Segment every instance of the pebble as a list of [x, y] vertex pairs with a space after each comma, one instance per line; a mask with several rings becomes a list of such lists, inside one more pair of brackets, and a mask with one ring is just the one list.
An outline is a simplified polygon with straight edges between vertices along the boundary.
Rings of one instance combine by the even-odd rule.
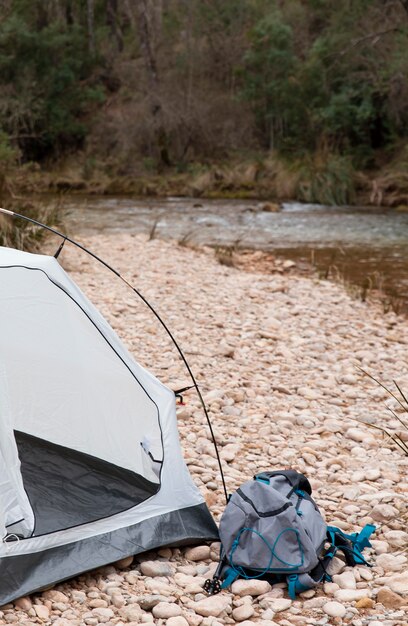
[[211, 554], [211, 550], [209, 546], [202, 545], [204, 546], [197, 546], [190, 549], [186, 551], [185, 556], [187, 560], [195, 562], [210, 559]]
[[397, 593], [404, 594], [408, 594], [408, 570], [400, 574], [394, 575], [388, 579], [387, 584], [391, 590]]
[[206, 617], [213, 616], [217, 617], [230, 606], [231, 600], [228, 596], [222, 595], [217, 595], [215, 596], [211, 596], [194, 603], [192, 607], [195, 612], [199, 615]]
[[385, 553], [378, 556], [376, 560], [376, 565], [383, 568], [387, 572], [399, 572], [405, 567], [407, 562], [407, 558], [403, 555], [396, 555]]
[[50, 616], [50, 612], [48, 608], [44, 605], [34, 605], [34, 609], [36, 614], [38, 618], [44, 621], [48, 620]]
[[345, 616], [346, 612], [346, 607], [338, 602], [332, 601], [334, 602], [327, 602], [327, 603], [323, 605], [323, 611], [328, 615], [332, 617], [337, 617], [341, 618]]
[[364, 608], [362, 609], [368, 608], [372, 608], [375, 604], [373, 600], [367, 596], [363, 597], [357, 601], [356, 602], [356, 608]]
[[60, 591], [52, 589], [47, 591], [43, 592], [42, 597], [47, 600], [49, 600], [53, 602], [61, 602], [65, 603], [69, 602], [69, 599], [67, 595]]
[[332, 578], [333, 582], [337, 584], [341, 589], [356, 589], [356, 580], [353, 571], [348, 570], [338, 575], [333, 575]]
[[94, 615], [101, 623], [105, 623], [109, 621], [110, 619], [115, 617], [114, 613], [111, 609], [107, 608], [96, 608], [92, 609], [92, 615]]
[[163, 577], [171, 576], [175, 573], [175, 569], [169, 562], [163, 561], [145, 561], [140, 564], [140, 570], [144, 576], [153, 577]]
[[270, 584], [266, 581], [257, 579], [248, 580], [240, 579], [234, 582], [231, 587], [231, 590], [233, 594], [241, 596], [258, 596], [269, 592], [272, 588]]
[[165, 602], [160, 602], [154, 606], [152, 610], [152, 613], [155, 618], [161, 619], [165, 619], [173, 617], [177, 617], [182, 615], [182, 609], [177, 604]]
[[17, 608], [23, 610], [27, 612], [33, 607], [32, 602], [30, 597], [25, 596], [16, 600], [14, 603], [16, 607]]
[[232, 610], [232, 616], [235, 621], [240, 622], [247, 620], [254, 615], [254, 608], [249, 604], [244, 604]]
[[394, 592], [390, 589], [386, 587], [384, 587], [379, 590], [376, 598], [378, 603], [379, 601], [384, 607], [389, 608], [393, 608], [397, 609], [404, 605], [408, 605], [408, 600], [406, 600], [399, 595]]
[[119, 569], [126, 569], [130, 567], [132, 565], [134, 558], [133, 556], [129, 556], [119, 560], [114, 563], [115, 567]]
[[384, 536], [390, 546], [397, 548], [406, 548], [408, 545], [408, 533], [404, 531], [400, 530], [391, 530], [384, 533]]
[[373, 508], [370, 514], [373, 520], [381, 522], [387, 521], [393, 519], [397, 516], [398, 512], [396, 508], [389, 504], [376, 504]]
[[352, 602], [360, 599], [364, 597], [369, 596], [369, 593], [367, 589], [340, 589], [334, 593], [335, 599], [344, 602]]
[[166, 626], [189, 626], [189, 623], [186, 618], [181, 615], [177, 616], [175, 616], [168, 618], [166, 622]]
[[291, 606], [293, 602], [289, 599], [283, 598], [278, 598], [276, 599], [272, 599], [270, 603], [269, 604], [270, 608], [276, 613], [277, 613], [288, 610]]

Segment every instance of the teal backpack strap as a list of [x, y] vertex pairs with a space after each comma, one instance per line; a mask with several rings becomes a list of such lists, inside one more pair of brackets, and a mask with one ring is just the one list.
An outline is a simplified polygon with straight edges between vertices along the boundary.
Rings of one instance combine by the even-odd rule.
[[361, 552], [365, 547], [371, 547], [371, 542], [370, 544], [369, 539], [372, 533], [375, 532], [376, 528], [374, 525], [368, 524], [364, 526], [364, 527], [357, 536], [355, 543], [355, 547], [356, 545]]
[[233, 568], [232, 567], [228, 567], [225, 571], [224, 575], [225, 577], [221, 585], [221, 589], [225, 589], [231, 586], [234, 581], [239, 577], [239, 572]]
[[372, 525], [368, 524], [358, 533], [347, 534], [337, 527], [329, 526], [327, 528], [327, 537], [331, 545], [328, 551], [325, 555], [325, 558], [329, 557], [332, 558], [338, 550], [342, 551], [344, 554], [348, 565], [352, 565], [362, 564], [370, 566], [362, 555], [362, 551], [367, 547], [371, 547], [369, 540], [369, 538], [376, 528]]
[[289, 596], [292, 600], [296, 600], [296, 595], [303, 592], [308, 590], [316, 586], [315, 582], [310, 580], [311, 584], [305, 584], [305, 580], [300, 581], [300, 575], [302, 578], [306, 578], [306, 576], [296, 574], [292, 574], [287, 576], [287, 580], [288, 592]]

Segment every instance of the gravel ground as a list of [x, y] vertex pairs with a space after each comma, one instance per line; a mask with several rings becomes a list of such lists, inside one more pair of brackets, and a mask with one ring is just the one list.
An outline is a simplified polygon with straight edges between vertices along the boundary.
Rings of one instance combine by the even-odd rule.
[[[408, 393], [408, 321], [391, 313], [384, 314], [379, 305], [354, 301], [341, 285], [296, 275], [290, 262], [263, 263], [260, 253], [249, 254], [237, 267], [219, 264], [211, 250], [196, 251], [167, 242], [121, 234], [89, 236], [85, 243], [123, 273], [156, 306], [182, 346], [202, 387], [213, 420], [229, 492], [261, 470], [294, 467], [309, 476], [315, 497], [328, 522], [352, 533], [368, 522], [378, 526], [372, 550], [366, 552], [374, 567], [347, 568], [341, 559], [333, 559], [333, 580], [291, 602], [283, 585], [271, 586], [264, 581], [237, 581], [229, 591], [208, 599], [201, 586], [217, 565], [218, 544], [187, 549], [163, 549], [93, 571], [31, 598], [23, 598], [0, 610], [0, 624], [52, 624], [56, 626], [132, 625], [149, 622], [171, 626], [215, 626], [222, 624], [301, 626], [305, 624], [369, 626], [407, 625], [408, 608], [407, 458], [367, 423], [398, 429], [402, 426], [386, 409], [387, 405], [401, 415], [399, 406], [385, 391], [360, 372], [359, 365], [389, 386], [394, 378]], [[121, 335], [137, 360], [173, 388], [189, 382], [181, 364], [166, 335], [145, 306], [117, 279], [86, 256], [71, 248], [63, 251], [60, 261]], [[219, 518], [224, 502], [214, 450], [198, 403], [190, 391], [186, 406], [178, 409], [179, 427], [186, 461], [214, 516]]]

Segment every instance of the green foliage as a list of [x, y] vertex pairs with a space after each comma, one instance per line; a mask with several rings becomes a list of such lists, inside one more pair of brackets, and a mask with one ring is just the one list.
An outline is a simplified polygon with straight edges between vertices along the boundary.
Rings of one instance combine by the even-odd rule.
[[36, 25], [18, 14], [12, 14], [0, 27], [0, 81], [2, 92], [0, 99], [0, 125], [21, 149], [24, 157], [34, 159], [58, 153], [71, 147], [78, 147], [86, 134], [84, 118], [90, 102], [102, 100], [102, 89], [88, 81], [92, 71], [92, 63], [86, 48], [86, 41], [81, 25], [66, 26], [57, 21], [36, 30]]
[[334, 154], [329, 155], [315, 155], [304, 158], [300, 161], [292, 163], [291, 169], [295, 173], [296, 181], [296, 197], [300, 200], [309, 203], [317, 203], [329, 205], [347, 205], [353, 203], [355, 190], [354, 185], [354, 172], [350, 158]]
[[264, 18], [256, 25], [251, 34], [251, 48], [244, 57], [245, 69], [245, 86], [244, 95], [253, 105], [259, 126], [266, 138], [266, 144], [273, 148], [275, 144], [284, 145], [287, 136], [286, 128], [296, 126], [298, 87], [295, 76], [297, 63], [293, 48], [293, 36], [291, 27], [284, 22], [280, 13], [276, 11]]
[[5, 196], [9, 195], [12, 185], [10, 181], [10, 174], [15, 166], [19, 155], [17, 150], [11, 146], [9, 138], [7, 134], [0, 130], [0, 200]]
[[401, 2], [378, 0], [307, 0], [173, 0], [137, 3], [124, 0], [7, 0], [0, 10], [0, 132], [0, 163], [13, 162], [15, 146], [22, 161], [43, 161], [85, 148], [84, 176], [93, 177], [92, 158], [121, 163], [125, 172], [142, 172], [171, 166], [187, 172], [192, 163], [226, 158], [249, 151], [275, 151], [277, 158], [293, 164], [300, 181], [297, 192], [305, 199], [327, 198], [335, 202], [349, 202], [353, 195], [352, 168], [375, 168], [396, 153], [408, 137], [408, 15]]
[[[344, 0], [338, 3], [311, 2], [307, 16], [298, 2], [283, 4], [280, 10], [275, 7], [255, 25], [250, 34], [250, 45], [243, 64], [243, 95], [253, 108], [264, 143], [270, 147], [302, 153], [318, 150], [322, 142], [334, 151], [352, 155], [359, 164], [367, 164], [375, 149], [384, 147], [396, 136], [407, 135], [408, 94], [401, 78], [408, 70], [407, 48], [408, 42], [408, 23], [398, 23], [387, 15], [379, 2], [364, 0], [351, 3]], [[404, 95], [404, 107], [395, 97], [395, 85]], [[398, 29], [398, 36], [393, 38], [392, 31]], [[385, 29], [383, 20], [388, 21], [389, 30]]]
[[18, 151], [10, 145], [10, 141], [8, 135], [4, 132], [0, 131], [0, 170], [4, 170], [14, 165], [18, 157]]

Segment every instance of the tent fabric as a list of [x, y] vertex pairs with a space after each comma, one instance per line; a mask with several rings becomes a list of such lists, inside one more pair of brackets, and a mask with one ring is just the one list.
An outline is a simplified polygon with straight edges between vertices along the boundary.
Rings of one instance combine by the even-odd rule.
[[[74, 283], [55, 258], [0, 247], [0, 537], [0, 571], [12, 571], [13, 589], [0, 578], [0, 604], [45, 585], [89, 569], [94, 561], [84, 547], [111, 537], [117, 543], [114, 552], [110, 549], [98, 550], [97, 566], [160, 545], [217, 539], [217, 529], [198, 490], [193, 483], [183, 459], [177, 430], [174, 394], [134, 360], [107, 322]], [[61, 554], [50, 569], [49, 554]]]

